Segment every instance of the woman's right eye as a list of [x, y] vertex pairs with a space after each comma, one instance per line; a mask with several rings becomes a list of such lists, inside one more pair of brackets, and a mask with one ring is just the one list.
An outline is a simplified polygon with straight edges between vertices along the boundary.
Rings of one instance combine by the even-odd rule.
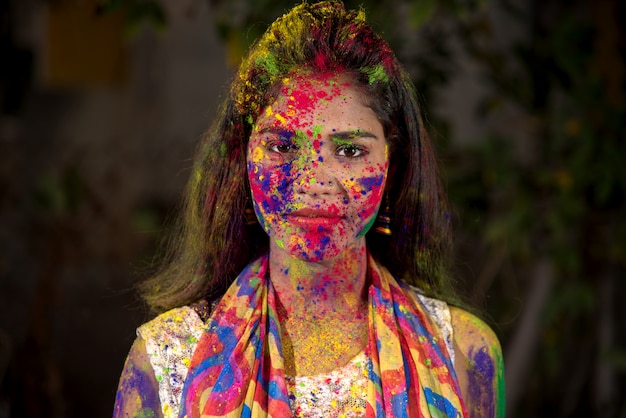
[[281, 154], [288, 154], [296, 152], [298, 149], [296, 145], [290, 142], [286, 141], [272, 141], [267, 144], [267, 148], [271, 151]]

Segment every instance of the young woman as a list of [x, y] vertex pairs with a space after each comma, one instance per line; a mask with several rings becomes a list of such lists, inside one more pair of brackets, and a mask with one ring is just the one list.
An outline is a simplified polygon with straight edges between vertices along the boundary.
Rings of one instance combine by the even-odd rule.
[[361, 11], [346, 11], [339, 1], [299, 5], [273, 23], [245, 58], [233, 82], [221, 114], [200, 145], [186, 195], [186, 204], [179, 235], [161, 272], [144, 285], [145, 297], [152, 307], [164, 313], [140, 327], [121, 376], [114, 416], [214, 416], [329, 417], [374, 416], [412, 417], [503, 416], [502, 363], [498, 339], [481, 320], [454, 305], [445, 268], [449, 259], [449, 223], [432, 148], [421, 122], [412, 85], [387, 44], [369, 28]]

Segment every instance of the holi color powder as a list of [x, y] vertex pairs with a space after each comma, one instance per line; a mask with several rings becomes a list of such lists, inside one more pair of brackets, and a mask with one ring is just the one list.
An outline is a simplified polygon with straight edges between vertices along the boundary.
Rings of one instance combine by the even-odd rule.
[[472, 348], [469, 353], [472, 365], [468, 373], [469, 382], [468, 385], [471, 399], [475, 400], [474, 409], [480, 412], [480, 416], [494, 416], [494, 400], [490, 393], [484, 392], [485, 388], [492, 388], [495, 376], [495, 372], [493, 360], [490, 356], [487, 347], [483, 347], [475, 351]]
[[371, 226], [381, 201], [388, 164], [388, 150], [382, 126], [371, 109], [363, 104], [359, 92], [351, 86], [350, 78], [337, 73], [303, 74], [294, 73], [283, 79], [280, 93], [274, 102], [265, 107], [254, 127], [248, 151], [248, 173], [255, 209], [263, 227], [273, 241], [299, 258], [311, 261], [334, 257], [358, 239], [362, 239]]

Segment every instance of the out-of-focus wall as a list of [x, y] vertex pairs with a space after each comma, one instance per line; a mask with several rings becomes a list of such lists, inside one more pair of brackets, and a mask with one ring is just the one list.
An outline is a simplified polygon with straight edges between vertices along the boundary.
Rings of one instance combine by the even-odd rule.
[[[46, 2], [28, 0], [8, 2], [1, 11], [10, 20], [2, 34], [14, 47], [3, 47], [2, 66], [27, 80], [22, 101], [5, 112], [0, 120], [0, 376], [0, 416], [95, 417], [111, 415], [117, 381], [137, 326], [150, 316], [132, 288], [154, 253], [164, 218], [171, 213], [187, 178], [195, 143], [212, 120], [229, 75], [224, 48], [218, 39], [207, 1], [166, 1], [167, 30], [160, 32], [145, 26], [129, 38], [122, 12], [95, 17], [95, 1], [68, 1]], [[16, 62], [14, 56], [28, 57]]]

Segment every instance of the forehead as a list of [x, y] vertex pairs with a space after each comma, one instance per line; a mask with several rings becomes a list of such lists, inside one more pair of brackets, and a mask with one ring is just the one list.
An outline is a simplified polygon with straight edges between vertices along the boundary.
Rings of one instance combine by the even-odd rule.
[[323, 114], [325, 120], [345, 117], [349, 114], [361, 111], [371, 112], [370, 108], [365, 105], [361, 92], [350, 76], [340, 73], [328, 72], [330, 73], [294, 73], [280, 81], [276, 87], [276, 95], [273, 101], [261, 112], [256, 125], [270, 123], [283, 124], [289, 122], [290, 124], [309, 123]]
[[312, 74], [293, 73], [288, 77], [283, 78], [279, 83], [277, 102], [289, 98], [289, 104], [299, 107], [305, 108], [326, 101], [340, 100], [349, 94], [356, 93], [354, 82], [348, 75], [329, 72], [327, 73], [310, 73]]

